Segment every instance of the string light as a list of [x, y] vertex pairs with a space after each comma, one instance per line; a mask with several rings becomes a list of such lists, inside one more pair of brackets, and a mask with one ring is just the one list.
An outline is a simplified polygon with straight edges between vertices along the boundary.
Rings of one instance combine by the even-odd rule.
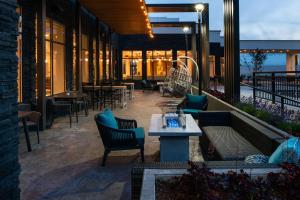
[[146, 17], [145, 20], [147, 29], [148, 27], [149, 32], [149, 34], [148, 32], [150, 38], [154, 38], [153, 32], [152, 31], [152, 27], [149, 20], [147, 10], [146, 5], [144, 1], [145, 0], [139, 0], [139, 1], [141, 4], [140, 9], [141, 7], [141, 11], [142, 9], [145, 17]]

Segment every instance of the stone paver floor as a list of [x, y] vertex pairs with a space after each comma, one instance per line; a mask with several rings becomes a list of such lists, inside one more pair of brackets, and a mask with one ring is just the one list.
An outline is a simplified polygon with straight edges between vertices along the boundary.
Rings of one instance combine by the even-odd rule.
[[[121, 151], [110, 153], [105, 167], [101, 167], [101, 163], [104, 149], [94, 119], [94, 115], [100, 111], [90, 111], [89, 116], [85, 116], [81, 114], [78, 124], [74, 123], [70, 129], [67, 117], [56, 119], [53, 127], [40, 133], [41, 143], [37, 144], [36, 136], [34, 132], [30, 132], [33, 149], [32, 153], [27, 152], [23, 131], [20, 135], [19, 156], [21, 168], [20, 182], [21, 194], [21, 199], [25, 200], [60, 199], [58, 200], [95, 199], [99, 200], [131, 199], [130, 171], [133, 165], [140, 160], [139, 150]], [[145, 131], [145, 156], [146, 162], [153, 162], [157, 157], [159, 149], [159, 141], [157, 137], [148, 137], [147, 133], [151, 114], [156, 113], [161, 113], [164, 109], [161, 105], [165, 102], [174, 99], [163, 97], [158, 93], [136, 91], [134, 100], [129, 101], [125, 109], [118, 108], [114, 110], [115, 115], [122, 118], [136, 119], [139, 127], [144, 127]], [[198, 152], [198, 138], [195, 137], [191, 139], [191, 152], [192, 160], [198, 161], [203, 159]]]

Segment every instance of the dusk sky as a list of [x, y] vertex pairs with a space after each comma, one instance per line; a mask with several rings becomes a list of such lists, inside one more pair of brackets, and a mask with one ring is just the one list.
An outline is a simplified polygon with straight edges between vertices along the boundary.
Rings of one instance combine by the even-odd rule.
[[[274, 39], [291, 40], [300, 40], [300, 0], [240, 0], [240, 31], [241, 39], [261, 39], [270, 40]], [[204, 0], [201, 2], [208, 2], [210, 6], [210, 30], [223, 30], [223, 0]], [[149, 16], [153, 16], [180, 17], [181, 21], [197, 20], [197, 15], [189, 13], [176, 13], [160, 14], [156, 13]], [[146, 0], [146, 3], [195, 3], [200, 2], [197, 0]]]

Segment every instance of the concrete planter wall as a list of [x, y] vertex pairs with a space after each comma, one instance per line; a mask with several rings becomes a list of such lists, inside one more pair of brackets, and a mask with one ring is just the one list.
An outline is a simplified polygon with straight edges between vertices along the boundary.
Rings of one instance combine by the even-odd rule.
[[[141, 195], [140, 200], [155, 200], [156, 198], [156, 194], [155, 181], [159, 179], [163, 179], [170, 178], [176, 176], [180, 176], [185, 173], [187, 173], [187, 170], [183, 169], [166, 169], [162, 170], [158, 169], [145, 169], [143, 179]], [[271, 168], [251, 168], [247, 169], [243, 168], [244, 171], [249, 174], [254, 178], [257, 177], [262, 177], [271, 172], [278, 173], [282, 169], [275, 167]], [[239, 171], [242, 169], [238, 169], [228, 168], [226, 169], [212, 169], [213, 172], [218, 173], [226, 173], [229, 171]]]

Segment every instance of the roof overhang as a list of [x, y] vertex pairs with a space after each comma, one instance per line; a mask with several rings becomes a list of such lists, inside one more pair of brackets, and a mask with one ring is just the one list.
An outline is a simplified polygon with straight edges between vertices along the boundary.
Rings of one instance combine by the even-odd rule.
[[96, 16], [102, 21], [111, 27], [115, 32], [122, 34], [149, 34], [151, 30], [151, 26], [149, 29], [147, 26], [149, 22], [149, 18], [144, 0], [139, 1], [135, 0], [80, 0], [81, 5], [91, 12]]
[[195, 4], [147, 4], [147, 9], [149, 13], [162, 12], [196, 12], [195, 9]]
[[190, 22], [151, 22], [152, 27], [184, 27], [186, 26], [191, 28], [195, 26], [195, 22], [188, 21]]

